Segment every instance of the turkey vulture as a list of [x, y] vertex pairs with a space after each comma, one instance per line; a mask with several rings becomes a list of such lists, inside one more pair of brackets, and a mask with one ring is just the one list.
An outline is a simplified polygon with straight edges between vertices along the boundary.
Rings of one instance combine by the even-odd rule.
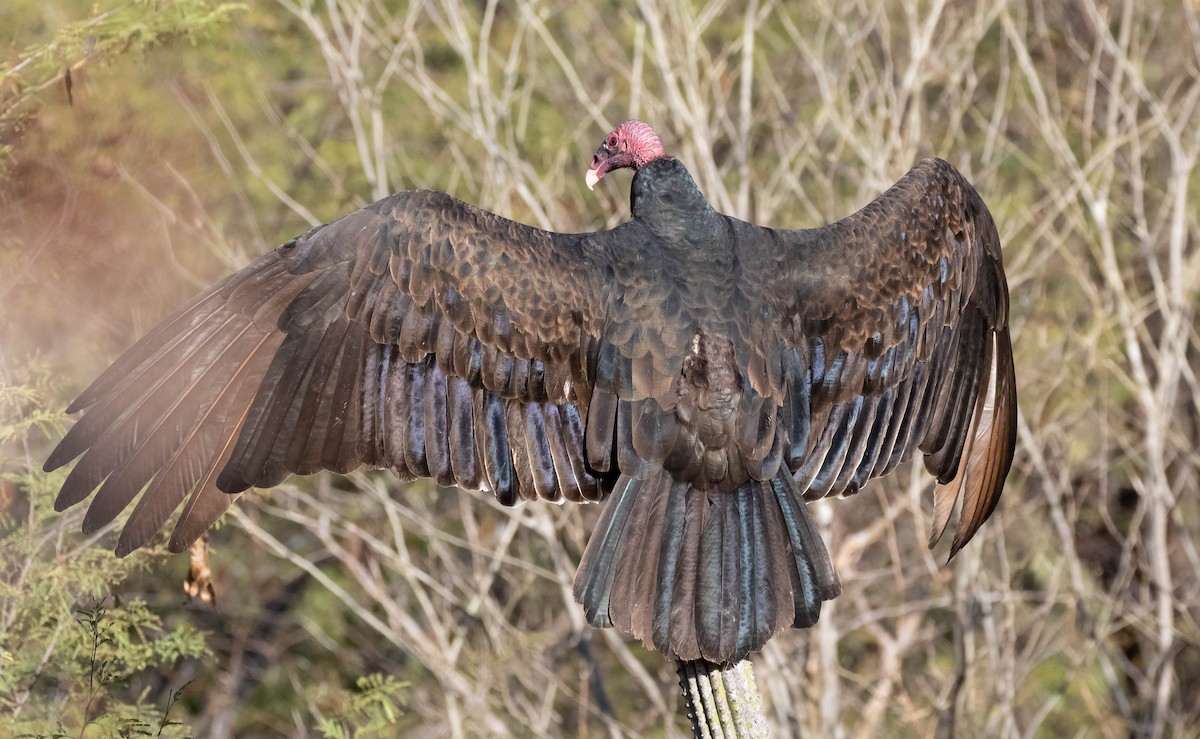
[[187, 496], [169, 543], [174, 552], [188, 548], [247, 488], [276, 486], [290, 475], [373, 467], [492, 493], [506, 505], [529, 499], [606, 502], [580, 564], [574, 591], [592, 625], [618, 627], [671, 659], [732, 663], [759, 649], [783, 627], [809, 627], [841, 586], [804, 499], [851, 494], [920, 450], [937, 481], [931, 547], [959, 507], [952, 557], [996, 507], [1015, 449], [1016, 399], [1007, 291], [997, 230], [983, 201], [963, 176], [943, 160], [925, 160], [863, 210], [823, 228], [780, 231], [714, 212], [680, 160], [665, 155], [659, 139], [647, 124], [630, 120], [605, 137], [586, 176], [590, 187], [615, 168], [632, 168], [631, 219], [609, 231], [557, 234], [510, 221], [436, 191], [403, 191], [297, 237], [201, 294], [149, 332], [87, 388], [68, 410], [86, 412], [47, 459], [48, 472], [82, 455], [56, 498], [58, 511], [78, 503], [99, 487], [82, 526], [89, 533], [110, 522], [142, 491], [115, 548], [121, 556], [145, 544]]

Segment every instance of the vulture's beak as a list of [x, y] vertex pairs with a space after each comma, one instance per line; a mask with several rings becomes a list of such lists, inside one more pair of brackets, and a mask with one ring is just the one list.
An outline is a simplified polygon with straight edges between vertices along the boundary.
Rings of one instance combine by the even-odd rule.
[[585, 182], [590, 190], [594, 190], [594, 187], [607, 172], [610, 168], [609, 160], [613, 153], [606, 146], [602, 145], [597, 150], [593, 157], [591, 165], [585, 176]]

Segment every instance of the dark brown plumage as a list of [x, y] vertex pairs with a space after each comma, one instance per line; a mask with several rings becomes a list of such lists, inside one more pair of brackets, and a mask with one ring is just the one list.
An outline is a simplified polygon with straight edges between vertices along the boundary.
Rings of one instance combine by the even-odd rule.
[[978, 195], [954, 167], [927, 159], [865, 209], [825, 228], [791, 231], [765, 229], [712, 211], [682, 164], [667, 156], [646, 124], [628, 122], [606, 137], [589, 172], [589, 186], [616, 167], [634, 167], [631, 220], [607, 232], [559, 235], [515, 223], [433, 191], [402, 192], [298, 237], [210, 289], [151, 331], [97, 379], [68, 409], [86, 412], [47, 459], [47, 471], [80, 457], [55, 504], [61, 511], [99, 488], [83, 524], [90, 532], [113, 520], [144, 489], [116, 545], [121, 556], [144, 545], [187, 497], [169, 545], [178, 551], [193, 543], [249, 486], [275, 486], [291, 474], [369, 466], [494, 493], [506, 505], [525, 499], [607, 500], [577, 575], [575, 592], [593, 625], [619, 627], [671, 658], [736, 662], [786, 626], [810, 626], [841, 587], [803, 499], [853, 492], [919, 451], [938, 480], [931, 546], [960, 506], [951, 555], [967, 542], [996, 506], [1015, 445], [1016, 395], [1007, 319], [1008, 299], [996, 227]]

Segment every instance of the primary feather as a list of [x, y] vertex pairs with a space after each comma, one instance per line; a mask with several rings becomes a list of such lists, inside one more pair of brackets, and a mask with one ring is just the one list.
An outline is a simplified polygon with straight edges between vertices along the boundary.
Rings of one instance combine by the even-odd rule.
[[60, 511], [99, 489], [84, 521], [88, 531], [109, 523], [142, 492], [116, 548], [122, 555], [145, 544], [189, 494], [170, 541], [172, 550], [187, 548], [245, 490], [325, 468], [343, 473], [364, 465], [492, 492], [507, 505], [523, 499], [608, 500], [579, 567], [575, 591], [592, 625], [620, 627], [670, 658], [733, 662], [760, 648], [781, 628], [810, 626], [841, 587], [804, 499], [851, 493], [920, 451], [937, 481], [931, 547], [959, 509], [951, 555], [964, 545], [995, 509], [1015, 447], [1016, 391], [1007, 317], [1008, 298], [997, 231], [984, 203], [962, 175], [940, 159], [921, 162], [893, 187], [857, 213], [823, 228], [788, 231], [759, 227], [713, 211], [681, 162], [666, 155], [650, 127], [633, 120], [611, 133], [594, 157], [588, 184], [621, 167], [634, 168], [631, 219], [610, 231], [564, 235], [521, 225], [432, 191], [402, 192], [300, 236], [213, 287], [155, 328], [101, 375], [69, 408], [86, 412], [46, 461], [48, 471], [81, 456], [55, 503]]

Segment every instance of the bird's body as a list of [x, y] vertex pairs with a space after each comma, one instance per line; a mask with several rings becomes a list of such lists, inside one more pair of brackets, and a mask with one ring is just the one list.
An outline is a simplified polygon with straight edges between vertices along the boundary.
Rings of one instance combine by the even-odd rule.
[[84, 522], [89, 531], [109, 522], [148, 484], [117, 544], [121, 554], [145, 544], [189, 493], [170, 545], [181, 550], [202, 534], [240, 492], [325, 468], [342, 472], [366, 465], [494, 493], [504, 504], [526, 499], [607, 500], [580, 567], [575, 591], [593, 625], [616, 625], [671, 658], [731, 662], [743, 658], [784, 627], [810, 625], [841, 587], [803, 499], [852, 492], [920, 450], [938, 480], [934, 541], [961, 497], [962, 513], [952, 552], [966, 542], [994, 507], [1012, 458], [1016, 396], [1007, 329], [1007, 294], [995, 228], [975, 190], [947, 163], [928, 159], [862, 212], [822, 229], [774, 231], [715, 212], [680, 162], [665, 155], [649, 128], [631, 121], [609, 135], [593, 163], [589, 185], [615, 167], [634, 166], [630, 220], [610, 231], [563, 235], [523, 226], [433, 191], [402, 192], [293, 240], [206, 292], [154, 329], [84, 392], [70, 410], [89, 409], [47, 461], [48, 470], [83, 454], [59, 495], [60, 510], [101, 487]]

